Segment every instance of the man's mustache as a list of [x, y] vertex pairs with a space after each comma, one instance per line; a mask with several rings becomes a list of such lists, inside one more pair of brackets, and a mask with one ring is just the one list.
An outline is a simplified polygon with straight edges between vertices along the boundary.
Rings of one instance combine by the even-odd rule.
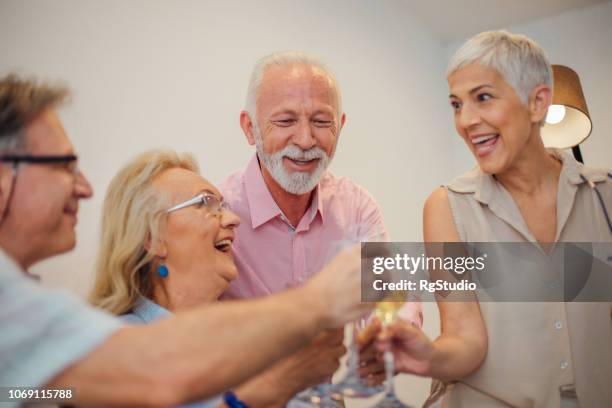
[[286, 157], [295, 160], [306, 160], [321, 159], [327, 157], [327, 154], [322, 149], [318, 147], [314, 147], [308, 150], [304, 150], [295, 145], [288, 145], [282, 150], [276, 153], [275, 156]]

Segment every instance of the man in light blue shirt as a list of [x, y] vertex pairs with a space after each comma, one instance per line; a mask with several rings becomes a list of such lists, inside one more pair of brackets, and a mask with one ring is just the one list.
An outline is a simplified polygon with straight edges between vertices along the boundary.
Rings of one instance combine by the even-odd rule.
[[[84, 356], [122, 326], [119, 321], [93, 308], [88, 307], [81, 301], [66, 291], [43, 289], [34, 278], [27, 275], [0, 249], [0, 322], [2, 322], [2, 335], [0, 335], [0, 348], [2, 355], [0, 362], [0, 385], [5, 386], [22, 387], [26, 386], [39, 387], [44, 385], [49, 379], [68, 365]], [[10, 350], [10, 354], [3, 351]]]
[[302, 346], [322, 330], [336, 328], [366, 312], [370, 307], [360, 304], [360, 270], [359, 247], [344, 252], [303, 287], [255, 301], [227, 302], [194, 309], [145, 326], [129, 326], [92, 308], [67, 293], [40, 288], [27, 271], [34, 263], [73, 249], [79, 201], [92, 195], [92, 188], [77, 165], [77, 157], [54, 109], [68, 96], [66, 89], [50, 87], [10, 75], [0, 79], [0, 391], [0, 400], [15, 406], [24, 401], [7, 398], [8, 387], [16, 391], [25, 387], [70, 388], [74, 391], [70, 404], [101, 406], [172, 406], [216, 395], [246, 380]]
[[29, 266], [51, 255], [69, 250], [75, 245], [75, 227], [79, 200], [92, 196], [91, 186], [79, 170], [69, 142], [56, 115], [51, 109], [65, 99], [68, 91], [60, 88], [36, 87], [34, 83], [20, 82], [15, 78], [9, 78], [0, 84], [0, 175], [0, 320], [2, 324], [0, 371], [0, 385], [16, 387], [40, 387], [65, 367], [84, 356], [122, 326], [119, 321], [83, 304], [80, 300], [64, 291], [46, 290], [40, 287], [33, 276], [23, 273]]

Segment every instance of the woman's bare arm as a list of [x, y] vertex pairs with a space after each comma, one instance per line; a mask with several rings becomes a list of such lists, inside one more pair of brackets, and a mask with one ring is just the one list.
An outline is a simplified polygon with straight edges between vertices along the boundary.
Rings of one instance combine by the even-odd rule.
[[[396, 360], [396, 367], [399, 371], [446, 380], [456, 380], [470, 373], [480, 366], [486, 355], [487, 349], [487, 334], [475, 293], [462, 293], [460, 302], [437, 297], [441, 323], [441, 334], [432, 342], [419, 328], [398, 320], [381, 333], [378, 346], [381, 351], [391, 346]], [[432, 193], [426, 202], [424, 210], [424, 241], [428, 243], [461, 242], [454, 223], [447, 192], [443, 187]], [[438, 252], [442, 246], [428, 245], [428, 256], [439, 256]], [[444, 271], [430, 271], [433, 279], [448, 274]]]

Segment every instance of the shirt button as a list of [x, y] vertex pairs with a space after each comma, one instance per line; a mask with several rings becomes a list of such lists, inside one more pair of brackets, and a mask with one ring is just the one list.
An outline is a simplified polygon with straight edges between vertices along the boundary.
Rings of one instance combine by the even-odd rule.
[[567, 369], [568, 365], [568, 362], [564, 360], [562, 360], [560, 366], [561, 370], [563, 370]]
[[563, 323], [559, 320], [555, 320], [555, 321], [554, 325], [557, 330], [559, 330], [563, 328]]

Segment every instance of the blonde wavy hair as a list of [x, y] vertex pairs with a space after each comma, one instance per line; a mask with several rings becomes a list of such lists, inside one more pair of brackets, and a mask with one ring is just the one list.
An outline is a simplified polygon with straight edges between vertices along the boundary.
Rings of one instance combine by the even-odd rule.
[[195, 159], [190, 154], [180, 154], [171, 150], [153, 150], [141, 154], [121, 169], [111, 182], [106, 194], [103, 206], [101, 232], [101, 243], [96, 265], [95, 284], [89, 296], [90, 303], [115, 315], [124, 314], [133, 308], [141, 296], [150, 297], [152, 293], [150, 274], [155, 258], [144, 246], [149, 242], [155, 242], [165, 220], [165, 211], [170, 204], [167, 198], [154, 189], [152, 182], [157, 176], [168, 169], [181, 168], [200, 173]]

